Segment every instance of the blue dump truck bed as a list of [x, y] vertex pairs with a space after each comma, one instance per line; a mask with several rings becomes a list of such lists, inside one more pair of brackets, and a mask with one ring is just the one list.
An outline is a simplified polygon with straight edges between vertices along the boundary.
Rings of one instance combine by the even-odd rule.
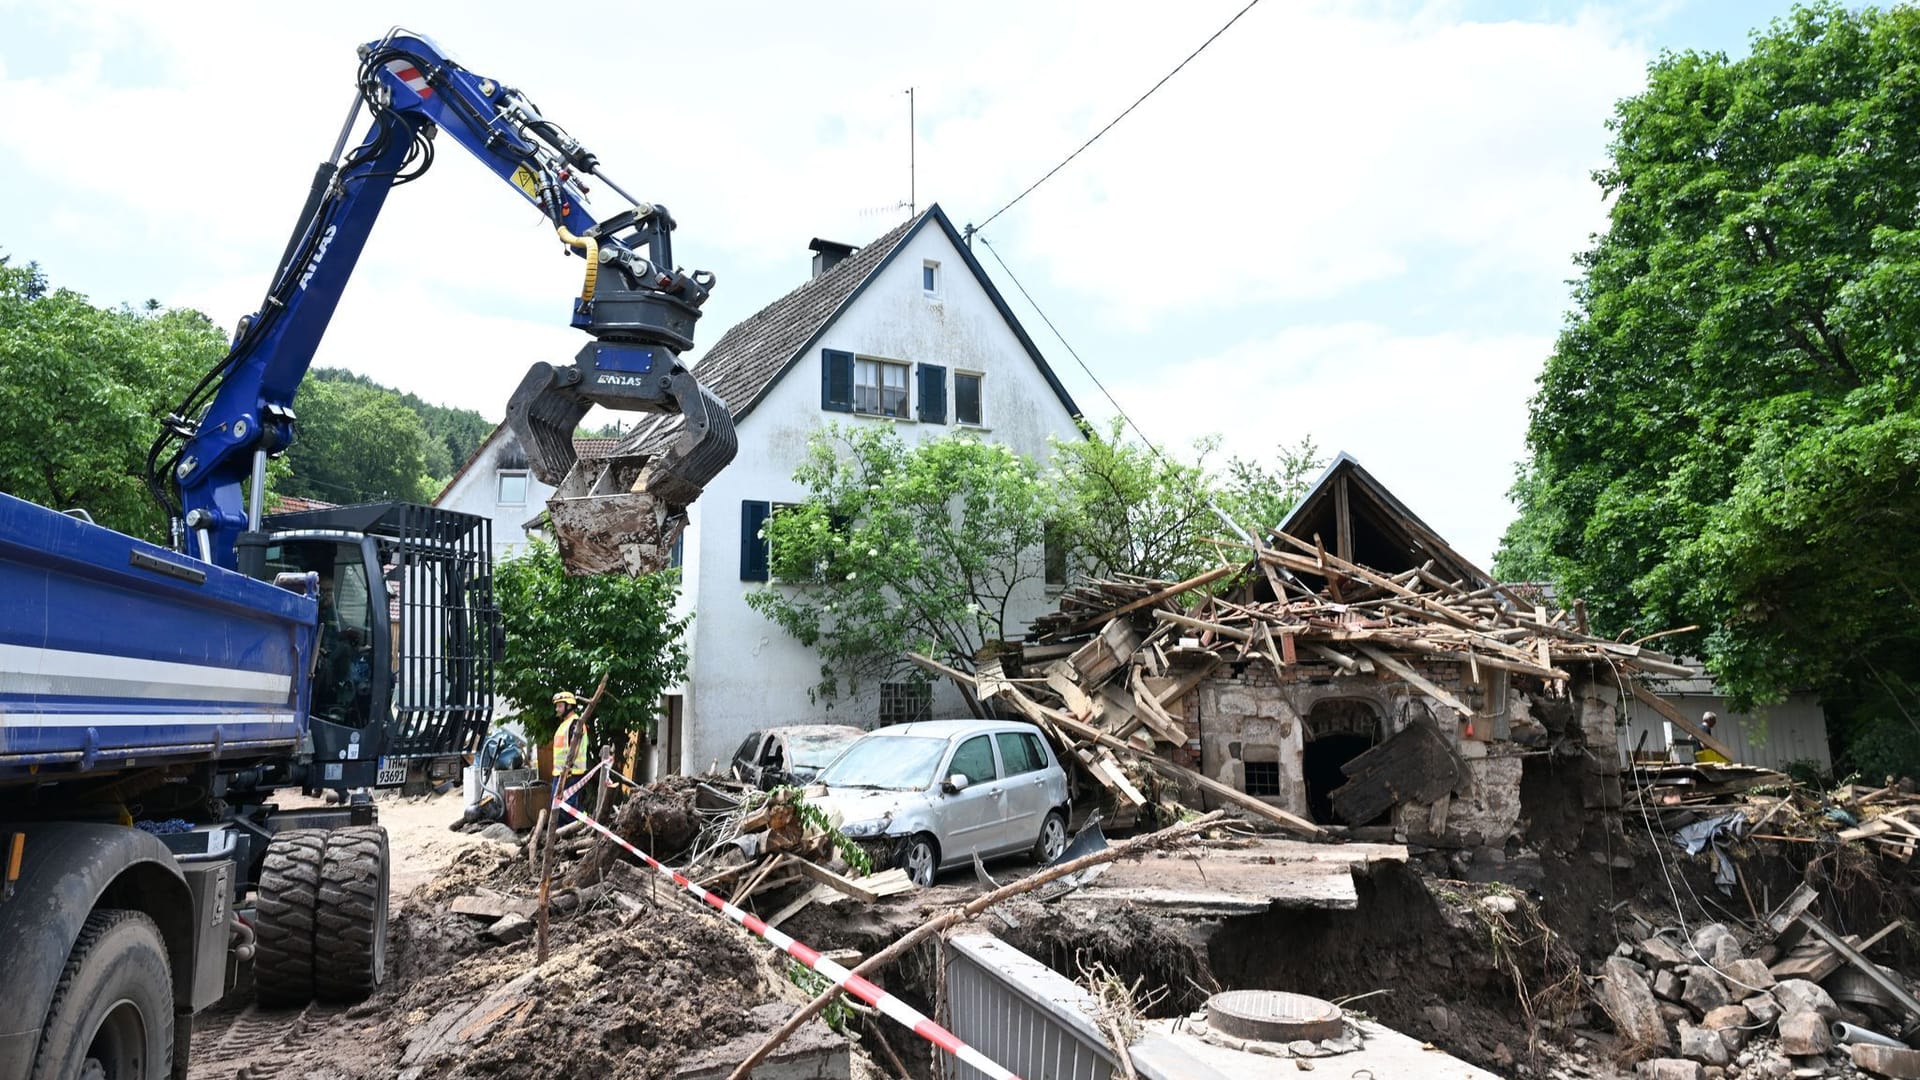
[[304, 732], [316, 618], [315, 600], [0, 493], [0, 783], [72, 773], [184, 762], [287, 756]]

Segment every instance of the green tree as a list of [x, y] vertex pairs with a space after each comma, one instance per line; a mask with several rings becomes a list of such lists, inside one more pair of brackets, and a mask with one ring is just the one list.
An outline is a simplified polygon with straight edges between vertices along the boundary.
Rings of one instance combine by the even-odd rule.
[[526, 554], [503, 562], [496, 570], [495, 591], [506, 639], [505, 654], [496, 671], [497, 692], [518, 708], [529, 736], [538, 743], [551, 739], [555, 728], [551, 695], [562, 688], [590, 694], [603, 674], [608, 676], [608, 689], [594, 716], [595, 746], [622, 743], [630, 732], [651, 732], [661, 695], [684, 678], [687, 661], [685, 634], [692, 616], [674, 614], [678, 571], [633, 577], [623, 574], [568, 576], [554, 547], [537, 540]]
[[[1897, 724], [1911, 736], [1920, 678], [1920, 603], [1915, 594], [1920, 438], [1914, 349], [1920, 333], [1920, 9], [1862, 10], [1826, 3], [1801, 8], [1754, 36], [1750, 55], [1736, 62], [1719, 53], [1667, 53], [1650, 65], [1647, 91], [1617, 106], [1610, 165], [1595, 176], [1613, 202], [1608, 229], [1582, 257], [1570, 315], [1532, 400], [1528, 461], [1513, 492], [1522, 512], [1503, 543], [1502, 567], [1550, 576], [1610, 634], [1699, 623], [1706, 630], [1677, 644], [1701, 651], [1738, 704], [1765, 702], [1807, 686], [1844, 705], [1854, 737]], [[1920, 739], [1856, 739], [1862, 749], [1904, 743], [1903, 762], [1879, 752], [1873, 768], [1920, 766]]]
[[1310, 436], [1293, 447], [1280, 446], [1274, 465], [1234, 456], [1219, 473], [1208, 466], [1221, 441], [1213, 435], [1196, 441], [1191, 462], [1162, 449], [1124, 437], [1122, 420], [1116, 418], [1105, 432], [1083, 426], [1084, 440], [1054, 442], [1052, 478], [1061, 500], [1056, 523], [1072, 551], [1077, 570], [1100, 578], [1120, 573], [1180, 581], [1234, 556], [1211, 541], [1241, 538], [1222, 519], [1223, 514], [1238, 528], [1258, 537], [1283, 520], [1324, 462]]
[[346, 503], [389, 498], [411, 501], [429, 501], [438, 489], [427, 472], [428, 438], [419, 416], [391, 391], [357, 381], [309, 381], [296, 396], [295, 407], [299, 419], [296, 438], [285, 454], [291, 470], [276, 490], [282, 494]]
[[996, 642], [1017, 636], [1025, 628], [1009, 612], [1017, 596], [1039, 597], [1043, 572], [1043, 538], [1056, 504], [1035, 462], [1004, 447], [958, 433], [909, 447], [889, 425], [831, 426], [812, 440], [795, 478], [807, 489], [806, 501], [777, 511], [766, 524], [773, 583], [748, 595], [748, 603], [820, 655], [822, 663], [813, 698], [829, 702], [905, 667], [904, 652], [919, 649], [966, 668]]
[[1206, 463], [1219, 446], [1217, 436], [1197, 440], [1191, 462], [1124, 435], [1124, 421], [1116, 416], [1105, 432], [1083, 423], [1083, 440], [1054, 440], [1052, 476], [1060, 500], [1054, 524], [1071, 552], [1074, 569], [1093, 577], [1109, 577], [1121, 573], [1157, 578], [1183, 579], [1221, 560], [1221, 550], [1205, 541], [1226, 531], [1214, 510], [1221, 492]]
[[314, 368], [309, 373], [310, 382], [350, 383], [394, 394], [407, 407], [418, 415], [427, 439], [422, 451], [426, 475], [432, 478], [431, 487], [437, 491], [493, 431], [497, 425], [475, 410], [455, 408], [428, 403], [411, 392], [403, 393], [376, 382], [369, 377], [338, 368]]
[[1271, 530], [1280, 524], [1305, 494], [1326, 462], [1310, 434], [1292, 446], [1282, 444], [1276, 447], [1277, 455], [1271, 466], [1254, 459], [1231, 457], [1219, 482], [1219, 502], [1223, 512], [1235, 521], [1264, 539]]
[[143, 479], [146, 453], [166, 414], [200, 376], [222, 356], [227, 346], [220, 331], [196, 311], [162, 308], [150, 302], [144, 310], [94, 308], [81, 293], [51, 288], [37, 265], [16, 266], [0, 256], [0, 387], [0, 490], [55, 509], [85, 508], [97, 523], [157, 542], [167, 542], [165, 516], [147, 493]]

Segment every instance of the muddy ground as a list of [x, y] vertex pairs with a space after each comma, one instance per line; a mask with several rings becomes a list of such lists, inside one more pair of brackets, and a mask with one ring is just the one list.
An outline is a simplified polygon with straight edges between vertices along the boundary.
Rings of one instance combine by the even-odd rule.
[[[1406, 864], [1378, 863], [1357, 880], [1357, 911], [1279, 911], [1230, 918], [1188, 919], [1121, 907], [1014, 900], [981, 920], [984, 927], [1071, 978], [1098, 966], [1146, 988], [1149, 1016], [1184, 1016], [1220, 989], [1283, 989], [1333, 1000], [1503, 1076], [1622, 1076], [1616, 1041], [1586, 978], [1624, 940], [1638, 940], [1657, 926], [1751, 919], [1807, 879], [1832, 896], [1834, 916], [1851, 930], [1908, 915], [1915, 886], [1855, 849], [1746, 845], [1736, 850], [1743, 888], [1726, 895], [1714, 887], [1705, 860], [1681, 858], [1648, 819], [1591, 813], [1579, 804], [1580, 779], [1542, 761], [1525, 772], [1523, 837], [1499, 849], [1421, 851]], [[604, 896], [554, 920], [549, 961], [536, 965], [532, 938], [501, 945], [482, 936], [487, 922], [450, 912], [452, 901], [484, 888], [530, 897], [537, 881], [522, 849], [447, 829], [459, 809], [458, 797], [381, 801], [394, 852], [395, 906], [388, 984], [364, 1004], [275, 1013], [235, 1004], [199, 1018], [195, 1028], [195, 1080], [345, 1080], [410, 1077], [671, 1077], [695, 1052], [767, 1029], [809, 996], [806, 973], [696, 903], [621, 869], [625, 901]], [[871, 955], [934, 913], [979, 893], [972, 872], [873, 904], [812, 905], [782, 927], [815, 948]], [[910, 1075], [937, 1076], [928, 1046], [889, 1022], [843, 1016], [862, 1045], [856, 1075]], [[671, 797], [657, 793], [620, 817], [633, 840], [665, 857], [692, 838]], [[930, 1015], [942, 1010], [937, 950], [926, 944], [874, 980]], [[1904, 970], [1915, 958], [1904, 940], [1879, 958]], [[792, 897], [785, 890], [757, 898], [763, 916]], [[1012, 863], [994, 871], [1003, 882], [1031, 868]], [[567, 863], [557, 879], [566, 884], [580, 867]]]

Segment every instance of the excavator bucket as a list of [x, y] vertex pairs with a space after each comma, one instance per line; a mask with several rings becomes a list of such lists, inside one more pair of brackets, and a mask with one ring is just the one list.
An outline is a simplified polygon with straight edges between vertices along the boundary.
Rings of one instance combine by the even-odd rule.
[[[527, 452], [532, 474], [557, 489], [548, 502], [549, 521], [566, 570], [571, 574], [624, 573], [637, 576], [663, 569], [687, 521], [687, 508], [736, 453], [737, 443], [730, 411], [724, 402], [699, 385], [670, 350], [657, 346], [602, 340], [583, 347], [571, 368], [535, 363], [510, 400], [506, 419]], [[572, 437], [587, 409], [596, 404], [613, 409], [680, 415], [662, 451], [593, 459], [578, 459]]]

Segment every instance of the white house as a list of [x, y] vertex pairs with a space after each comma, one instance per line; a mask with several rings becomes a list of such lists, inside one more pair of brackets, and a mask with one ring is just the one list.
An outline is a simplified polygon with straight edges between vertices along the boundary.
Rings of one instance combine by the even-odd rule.
[[[524, 551], [531, 542], [526, 524], [538, 518], [554, 489], [531, 474], [527, 455], [510, 429], [501, 423], [469, 457], [436, 497], [434, 506], [490, 518], [492, 524], [492, 555], [495, 563]], [[573, 440], [578, 457], [603, 457], [619, 444], [614, 438], [577, 438]]]
[[[767, 550], [760, 528], [775, 505], [799, 501], [805, 492], [792, 478], [812, 434], [829, 424], [892, 423], [910, 443], [965, 430], [1044, 460], [1051, 438], [1078, 439], [1077, 406], [937, 204], [862, 248], [815, 239], [812, 278], [727, 331], [693, 366], [701, 381], [728, 404], [738, 429], [739, 453], [693, 506], [683, 548], [682, 604], [692, 612], [689, 677], [665, 702], [653, 765], [657, 772], [700, 771], [727, 760], [748, 732], [769, 725], [827, 721], [868, 726], [928, 715], [965, 715], [956, 692], [939, 686], [930, 700], [911, 684], [887, 684], [828, 706], [810, 701], [808, 690], [819, 681], [820, 657], [747, 605], [746, 596], [767, 584]], [[671, 438], [678, 417], [649, 417], [622, 444], [630, 452], [659, 449]], [[1013, 610], [1016, 622], [1039, 614], [1051, 605], [1038, 582]]]

